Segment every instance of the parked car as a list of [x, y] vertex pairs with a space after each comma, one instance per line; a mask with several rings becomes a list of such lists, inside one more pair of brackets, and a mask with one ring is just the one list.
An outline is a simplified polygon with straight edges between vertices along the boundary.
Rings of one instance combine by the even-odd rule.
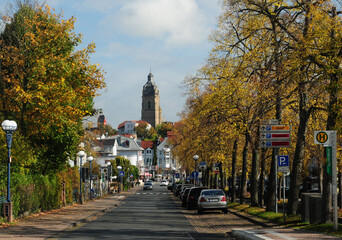
[[191, 188], [189, 187], [185, 189], [182, 194], [181, 199], [182, 203], [182, 207], [186, 207], [187, 203], [187, 197], [189, 192]]
[[176, 197], [180, 195], [181, 189], [183, 185], [181, 184], [179, 184], [179, 186], [178, 184], [174, 190], [174, 194]]
[[221, 189], [206, 189], [208, 190], [203, 190], [200, 195], [198, 201], [197, 212], [200, 213], [207, 210], [221, 210], [225, 213], [227, 213], [228, 212], [227, 201], [225, 194]]
[[192, 187], [189, 192], [187, 198], [187, 209], [196, 209], [198, 204], [198, 200], [200, 195], [203, 189], [204, 190], [208, 188], [200, 187]]
[[173, 187], [173, 181], [171, 178], [170, 181], [168, 183], [167, 189], [171, 191], [174, 189], [172, 189]]
[[143, 190], [153, 190], [153, 186], [151, 182], [146, 182], [143, 187]]
[[167, 186], [168, 184], [169, 183], [165, 180], [161, 180], [160, 185], [161, 186]]
[[180, 201], [182, 196], [182, 195], [185, 189], [188, 188], [194, 187], [194, 185], [192, 184], [183, 184], [180, 191], [179, 195]]

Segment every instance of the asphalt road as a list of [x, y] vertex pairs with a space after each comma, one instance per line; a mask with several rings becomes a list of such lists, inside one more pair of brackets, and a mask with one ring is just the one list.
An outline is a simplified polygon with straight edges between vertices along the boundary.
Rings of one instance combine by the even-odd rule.
[[181, 211], [180, 207], [172, 200], [170, 191], [165, 187], [161, 187], [156, 183], [153, 190], [149, 190], [141, 191], [134, 195], [127, 197], [122, 205], [105, 214], [96, 220], [86, 224], [72, 231], [68, 231], [58, 239], [100, 239], [104, 238], [111, 239], [189, 239], [209, 239], [199, 235]]

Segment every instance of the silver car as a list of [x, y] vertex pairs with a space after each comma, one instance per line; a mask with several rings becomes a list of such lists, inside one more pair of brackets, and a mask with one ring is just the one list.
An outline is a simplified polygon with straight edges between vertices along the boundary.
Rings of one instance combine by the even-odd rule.
[[146, 182], [143, 187], [143, 190], [153, 190], [153, 186], [151, 182]]
[[205, 189], [204, 191], [203, 189], [198, 199], [198, 203], [197, 212], [200, 213], [207, 210], [221, 210], [225, 213], [229, 212], [228, 211], [227, 204], [227, 200], [225, 194], [222, 190], [218, 189]]

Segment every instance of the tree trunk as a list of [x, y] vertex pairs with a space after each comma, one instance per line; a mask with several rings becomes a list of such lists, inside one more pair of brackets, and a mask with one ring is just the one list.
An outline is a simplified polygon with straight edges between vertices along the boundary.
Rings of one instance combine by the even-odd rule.
[[306, 109], [307, 102], [306, 93], [306, 87], [305, 83], [300, 83], [298, 88], [300, 100], [299, 107], [299, 113], [300, 121], [297, 135], [297, 139], [295, 152], [294, 157], [290, 179], [290, 188], [291, 190], [289, 194], [288, 210], [288, 214], [298, 214], [298, 205], [299, 193], [301, 181], [301, 174], [305, 151], [305, 145], [306, 135], [307, 123], [309, 119], [311, 111]]
[[242, 168], [241, 184], [240, 193], [240, 204], [245, 204], [245, 195], [247, 192], [247, 163], [248, 153], [248, 149], [249, 137], [247, 132], [245, 135], [245, 143], [243, 151], [243, 154], [242, 159], [243, 157]]
[[262, 207], [264, 206], [264, 197], [265, 191], [264, 193], [265, 185], [265, 171], [266, 159], [266, 155], [267, 149], [263, 148], [261, 154], [261, 167], [259, 181], [259, 199], [258, 197], [259, 202], [259, 206]]
[[258, 185], [259, 165], [259, 160], [260, 154], [259, 155], [260, 130], [258, 126], [254, 142], [252, 157], [252, 172], [250, 181], [251, 185], [251, 206], [259, 206], [258, 195]]
[[219, 172], [221, 183], [219, 187], [221, 189], [224, 191], [225, 190], [224, 187], [224, 180], [222, 166], [222, 162], [220, 162], [219, 165]]
[[237, 144], [238, 140], [236, 139], [234, 142], [232, 156], [232, 173], [231, 182], [232, 180], [231, 187], [232, 187], [231, 192], [231, 202], [234, 202], [236, 197], [236, 162]]

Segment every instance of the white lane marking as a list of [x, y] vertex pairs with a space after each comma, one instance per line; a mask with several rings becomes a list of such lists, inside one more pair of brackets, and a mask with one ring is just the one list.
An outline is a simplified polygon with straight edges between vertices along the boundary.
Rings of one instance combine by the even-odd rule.
[[259, 238], [267, 240], [272, 240], [274, 239], [264, 236], [263, 237], [263, 233], [258, 233], [258, 231], [247, 230], [244, 232], [246, 232], [252, 235], [253, 237], [253, 239], [257, 239]]
[[290, 240], [298, 240], [295, 238], [293, 238], [285, 235], [281, 233], [276, 232], [272, 230], [267, 230], [267, 232], [282, 238]]

